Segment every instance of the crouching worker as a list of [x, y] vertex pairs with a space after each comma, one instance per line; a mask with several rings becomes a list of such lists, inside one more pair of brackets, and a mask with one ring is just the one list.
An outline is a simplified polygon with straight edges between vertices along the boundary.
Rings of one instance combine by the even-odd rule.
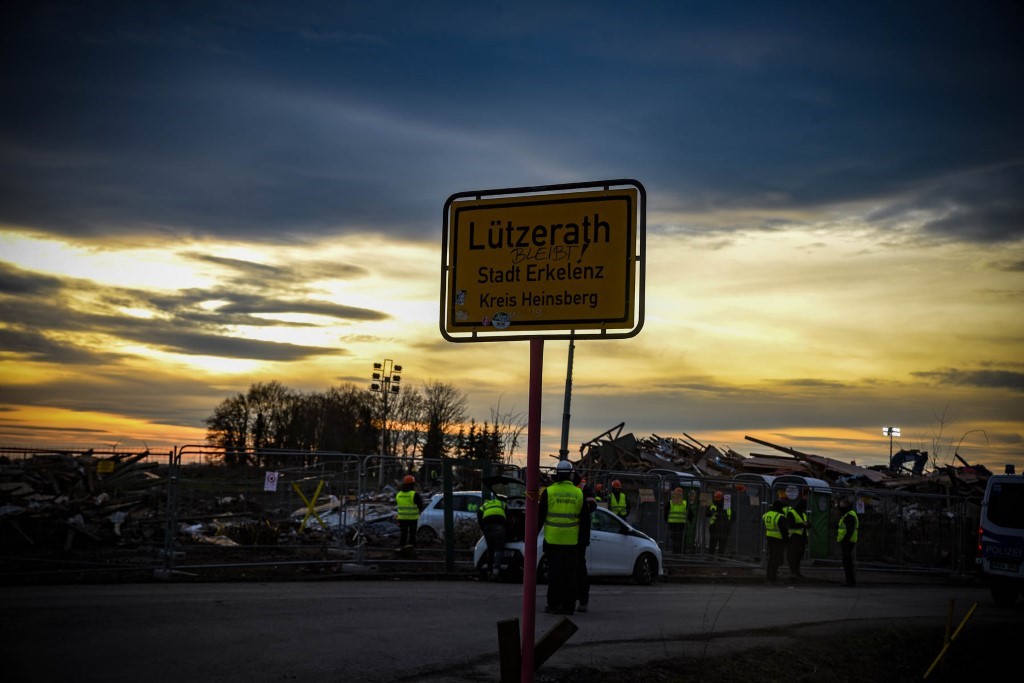
[[489, 569], [492, 576], [497, 577], [501, 568], [506, 540], [506, 504], [491, 491], [490, 496], [477, 510], [477, 518], [486, 543], [486, 552], [483, 562]]

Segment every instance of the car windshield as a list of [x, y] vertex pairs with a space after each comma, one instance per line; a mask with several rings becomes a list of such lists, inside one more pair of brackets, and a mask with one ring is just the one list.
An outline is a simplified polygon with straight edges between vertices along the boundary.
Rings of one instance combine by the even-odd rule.
[[507, 479], [494, 483], [490, 488], [498, 495], [503, 497], [507, 500], [518, 498], [525, 499], [526, 493], [526, 487], [524, 483]]

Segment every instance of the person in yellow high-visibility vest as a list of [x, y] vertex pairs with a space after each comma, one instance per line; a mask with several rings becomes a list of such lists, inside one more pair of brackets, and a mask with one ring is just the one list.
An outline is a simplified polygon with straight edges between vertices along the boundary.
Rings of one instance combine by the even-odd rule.
[[544, 489], [539, 502], [538, 521], [544, 532], [543, 555], [547, 560], [548, 583], [546, 613], [570, 615], [575, 612], [576, 598], [576, 561], [578, 549], [580, 518], [584, 505], [584, 493], [571, 481], [573, 467], [566, 459], [557, 463], [554, 482]]
[[844, 498], [839, 503], [840, 509], [843, 513], [839, 521], [836, 540], [840, 543], [845, 580], [844, 586], [851, 587], [856, 586], [854, 553], [859, 537], [859, 516], [850, 501]]
[[403, 478], [400, 490], [396, 493], [397, 515], [400, 535], [399, 547], [415, 547], [416, 541], [416, 534], [420, 513], [424, 506], [421, 496], [415, 489], [415, 477], [407, 475]]
[[622, 490], [621, 483], [618, 479], [611, 482], [612, 490], [609, 499], [609, 510], [621, 517], [625, 519], [629, 511], [626, 495]]
[[776, 582], [778, 569], [783, 560], [788, 534], [788, 524], [783, 511], [783, 503], [781, 499], [776, 499], [769, 510], [762, 516], [766, 537], [767, 554], [766, 577], [768, 583], [772, 584]]
[[686, 522], [688, 521], [687, 512], [687, 502], [682, 487], [675, 487], [665, 507], [665, 519], [667, 523], [671, 540], [673, 553], [678, 555], [682, 552], [684, 543]]
[[478, 521], [486, 543], [486, 550], [483, 562], [490, 570], [490, 574], [495, 578], [499, 577], [505, 550], [507, 527], [507, 505], [491, 490], [486, 494], [487, 498], [476, 511]]

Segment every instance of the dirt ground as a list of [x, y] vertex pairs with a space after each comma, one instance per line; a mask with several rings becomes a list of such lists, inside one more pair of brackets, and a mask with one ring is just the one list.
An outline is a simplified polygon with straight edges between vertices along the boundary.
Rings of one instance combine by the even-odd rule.
[[968, 623], [951, 646], [943, 662], [937, 665], [926, 680], [925, 675], [942, 649], [945, 636], [944, 630], [910, 620], [894, 625], [878, 624], [840, 632], [821, 633], [822, 626], [800, 628], [789, 631], [781, 644], [743, 649], [715, 656], [675, 658], [615, 669], [541, 670], [534, 679], [539, 683], [621, 683], [626, 680], [659, 683], [731, 683], [742, 681], [794, 683], [800, 681], [829, 683], [883, 681], [890, 683], [917, 681], [956, 681], [975, 680], [980, 674], [1010, 672], [1018, 667], [1021, 633], [997, 624]]

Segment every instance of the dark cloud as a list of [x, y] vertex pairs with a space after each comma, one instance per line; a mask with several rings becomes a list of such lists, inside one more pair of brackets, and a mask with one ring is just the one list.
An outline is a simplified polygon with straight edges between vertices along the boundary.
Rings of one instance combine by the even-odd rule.
[[772, 382], [773, 386], [786, 387], [797, 389], [803, 388], [818, 389], [841, 389], [850, 386], [844, 383], [826, 380], [801, 378], [796, 378], [780, 381]]
[[[381, 312], [311, 299], [289, 301], [236, 291], [188, 289], [170, 294], [156, 294], [141, 290], [100, 286], [88, 281], [39, 275], [0, 262], [0, 316], [8, 325], [0, 330], [0, 353], [12, 354], [35, 361], [74, 364], [89, 364], [121, 358], [118, 354], [92, 350], [96, 336], [108, 336], [182, 354], [288, 362], [319, 355], [346, 354], [345, 349], [311, 346], [242, 338], [229, 331], [230, 326], [279, 327], [316, 327], [316, 323], [297, 323], [262, 317], [266, 315], [307, 314], [342, 320], [383, 320], [389, 317]], [[82, 310], [72, 297], [89, 293], [94, 309]], [[139, 317], [122, 313], [123, 308], [139, 309], [151, 312], [152, 317]], [[224, 301], [218, 310], [205, 310], [199, 305], [208, 301]]]
[[[1018, 163], [1024, 156], [1019, 5], [1001, 2], [953, 9], [929, 5], [764, 7], [761, 3], [731, 3], [728, 10], [671, 3], [546, 3], [536, 6], [423, 7], [394, 12], [389, 5], [230, 3], [133, 11], [124, 4], [49, 2], [24, 11], [6, 37], [1, 82], [7, 104], [0, 113], [0, 222], [79, 238], [217, 236], [259, 241], [300, 242], [329, 234], [384, 231], [412, 240], [436, 239], [443, 198], [456, 191], [621, 177], [639, 177], [666, 210], [779, 209], [897, 196], [971, 169]], [[927, 230], [964, 239], [987, 241], [1019, 237], [1019, 205], [1006, 189], [959, 197]]]
[[299, 264], [273, 265], [192, 252], [184, 255], [197, 261], [215, 264], [229, 270], [236, 272], [237, 276], [230, 279], [234, 284], [258, 288], [279, 288], [285, 284], [303, 283], [316, 279], [354, 279], [368, 275], [369, 271], [365, 267], [351, 264], [316, 261], [304, 261]]
[[988, 243], [1014, 241], [1024, 238], [1024, 196], [1018, 190], [1024, 186], [1024, 162], [994, 168], [960, 174], [952, 177], [942, 178], [919, 189], [907, 192], [911, 197], [877, 210], [868, 216], [869, 221], [885, 225], [891, 225], [910, 219], [917, 215], [931, 216], [923, 224], [924, 234], [936, 237]]
[[200, 426], [216, 405], [231, 393], [208, 385], [200, 377], [192, 377], [185, 373], [169, 374], [156, 367], [141, 375], [135, 368], [108, 366], [96, 370], [86, 377], [70, 374], [28, 385], [21, 384], [5, 386], [0, 397], [5, 403], [27, 406], [58, 408], [79, 412], [94, 412], [129, 416], [158, 424]]
[[61, 279], [24, 270], [0, 260], [0, 295], [17, 296], [42, 296], [51, 295], [59, 290], [62, 285]]
[[992, 268], [999, 270], [1010, 272], [1024, 272], [1024, 260], [1009, 260], [1005, 261], [1002, 261], [992, 264]]
[[992, 389], [1008, 389], [1024, 393], [1024, 373], [1020, 372], [1001, 370], [963, 370], [950, 368], [934, 371], [912, 373], [913, 375], [932, 382]]
[[124, 355], [101, 351], [53, 339], [48, 335], [33, 329], [22, 329], [0, 328], [0, 357], [13, 356], [29, 361], [51, 362], [66, 365], [90, 365], [98, 363], [111, 362], [124, 358]]
[[284, 362], [296, 361], [319, 355], [344, 355], [344, 350], [250, 339], [186, 331], [178, 331], [166, 325], [141, 325], [140, 327], [121, 328], [119, 336], [175, 353]]

